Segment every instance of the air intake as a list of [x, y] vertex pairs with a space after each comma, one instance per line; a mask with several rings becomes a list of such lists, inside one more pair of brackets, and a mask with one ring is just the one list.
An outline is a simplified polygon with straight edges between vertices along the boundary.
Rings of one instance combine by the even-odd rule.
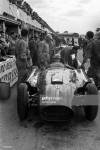
[[48, 121], [70, 121], [72, 118], [74, 114], [73, 110], [65, 106], [47, 106], [49, 107], [45, 107], [41, 109], [41, 118]]

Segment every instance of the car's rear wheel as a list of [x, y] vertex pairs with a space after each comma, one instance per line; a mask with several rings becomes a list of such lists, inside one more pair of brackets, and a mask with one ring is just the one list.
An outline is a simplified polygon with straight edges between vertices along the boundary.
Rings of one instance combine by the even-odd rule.
[[22, 121], [25, 120], [28, 116], [28, 111], [29, 113], [28, 104], [28, 97], [27, 84], [23, 83], [19, 83], [21, 84], [18, 86], [17, 101], [17, 109], [18, 115], [21, 121], [22, 119]]
[[[93, 83], [89, 83], [88, 85], [87, 83], [85, 94], [88, 95], [94, 95], [90, 97], [87, 96], [87, 100], [89, 101], [89, 105], [85, 106], [84, 105], [84, 109], [87, 120], [91, 121], [95, 119], [97, 115], [98, 111], [98, 92], [96, 87]], [[96, 102], [93, 102], [94, 101]], [[94, 104], [96, 105], [93, 105]]]

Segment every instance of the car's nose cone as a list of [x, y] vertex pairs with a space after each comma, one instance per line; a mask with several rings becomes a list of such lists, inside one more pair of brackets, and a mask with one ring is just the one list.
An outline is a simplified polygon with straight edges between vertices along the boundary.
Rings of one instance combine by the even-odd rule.
[[46, 106], [48, 107], [44, 107], [41, 109], [41, 113], [39, 114], [41, 114], [41, 118], [48, 121], [69, 121], [73, 118], [74, 114], [73, 110], [71, 108], [64, 106]]

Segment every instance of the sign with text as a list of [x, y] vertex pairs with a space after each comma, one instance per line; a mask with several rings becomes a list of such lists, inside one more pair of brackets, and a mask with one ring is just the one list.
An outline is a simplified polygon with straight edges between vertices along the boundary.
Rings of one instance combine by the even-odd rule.
[[8, 58], [6, 61], [0, 62], [0, 82], [3, 82], [10, 83], [10, 87], [11, 86], [15, 83], [17, 82], [18, 78], [18, 71], [16, 65], [16, 60], [15, 56], [12, 56], [12, 58]]

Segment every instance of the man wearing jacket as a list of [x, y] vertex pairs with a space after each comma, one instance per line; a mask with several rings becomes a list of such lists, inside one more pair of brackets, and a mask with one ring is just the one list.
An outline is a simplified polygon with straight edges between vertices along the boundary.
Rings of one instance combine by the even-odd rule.
[[49, 48], [49, 44], [47, 43], [49, 43], [49, 39], [47, 35], [44, 40], [38, 45], [38, 60], [39, 68], [41, 69], [45, 69], [48, 65], [50, 62]]
[[29, 43], [29, 47], [30, 53], [32, 60], [32, 62], [34, 66], [38, 66], [38, 48], [37, 43], [33, 37], [32, 37], [30, 42]]
[[24, 81], [27, 77], [29, 69], [30, 68], [32, 64], [30, 64], [31, 56], [30, 58], [30, 53], [28, 48], [27, 39], [28, 31], [24, 29], [21, 31], [21, 35], [22, 37], [17, 41], [15, 49], [16, 55], [16, 63], [18, 71], [18, 84], [22, 82], [24, 82]]
[[88, 61], [86, 60], [90, 59], [90, 67], [92, 71], [93, 75], [94, 81], [97, 87], [100, 88], [100, 31], [97, 35], [97, 38], [96, 39], [92, 38], [94, 37], [94, 33], [92, 31], [88, 31], [86, 35], [87, 39], [87, 45], [85, 55], [83, 61], [81, 65], [81, 67], [84, 67], [84, 64]]

